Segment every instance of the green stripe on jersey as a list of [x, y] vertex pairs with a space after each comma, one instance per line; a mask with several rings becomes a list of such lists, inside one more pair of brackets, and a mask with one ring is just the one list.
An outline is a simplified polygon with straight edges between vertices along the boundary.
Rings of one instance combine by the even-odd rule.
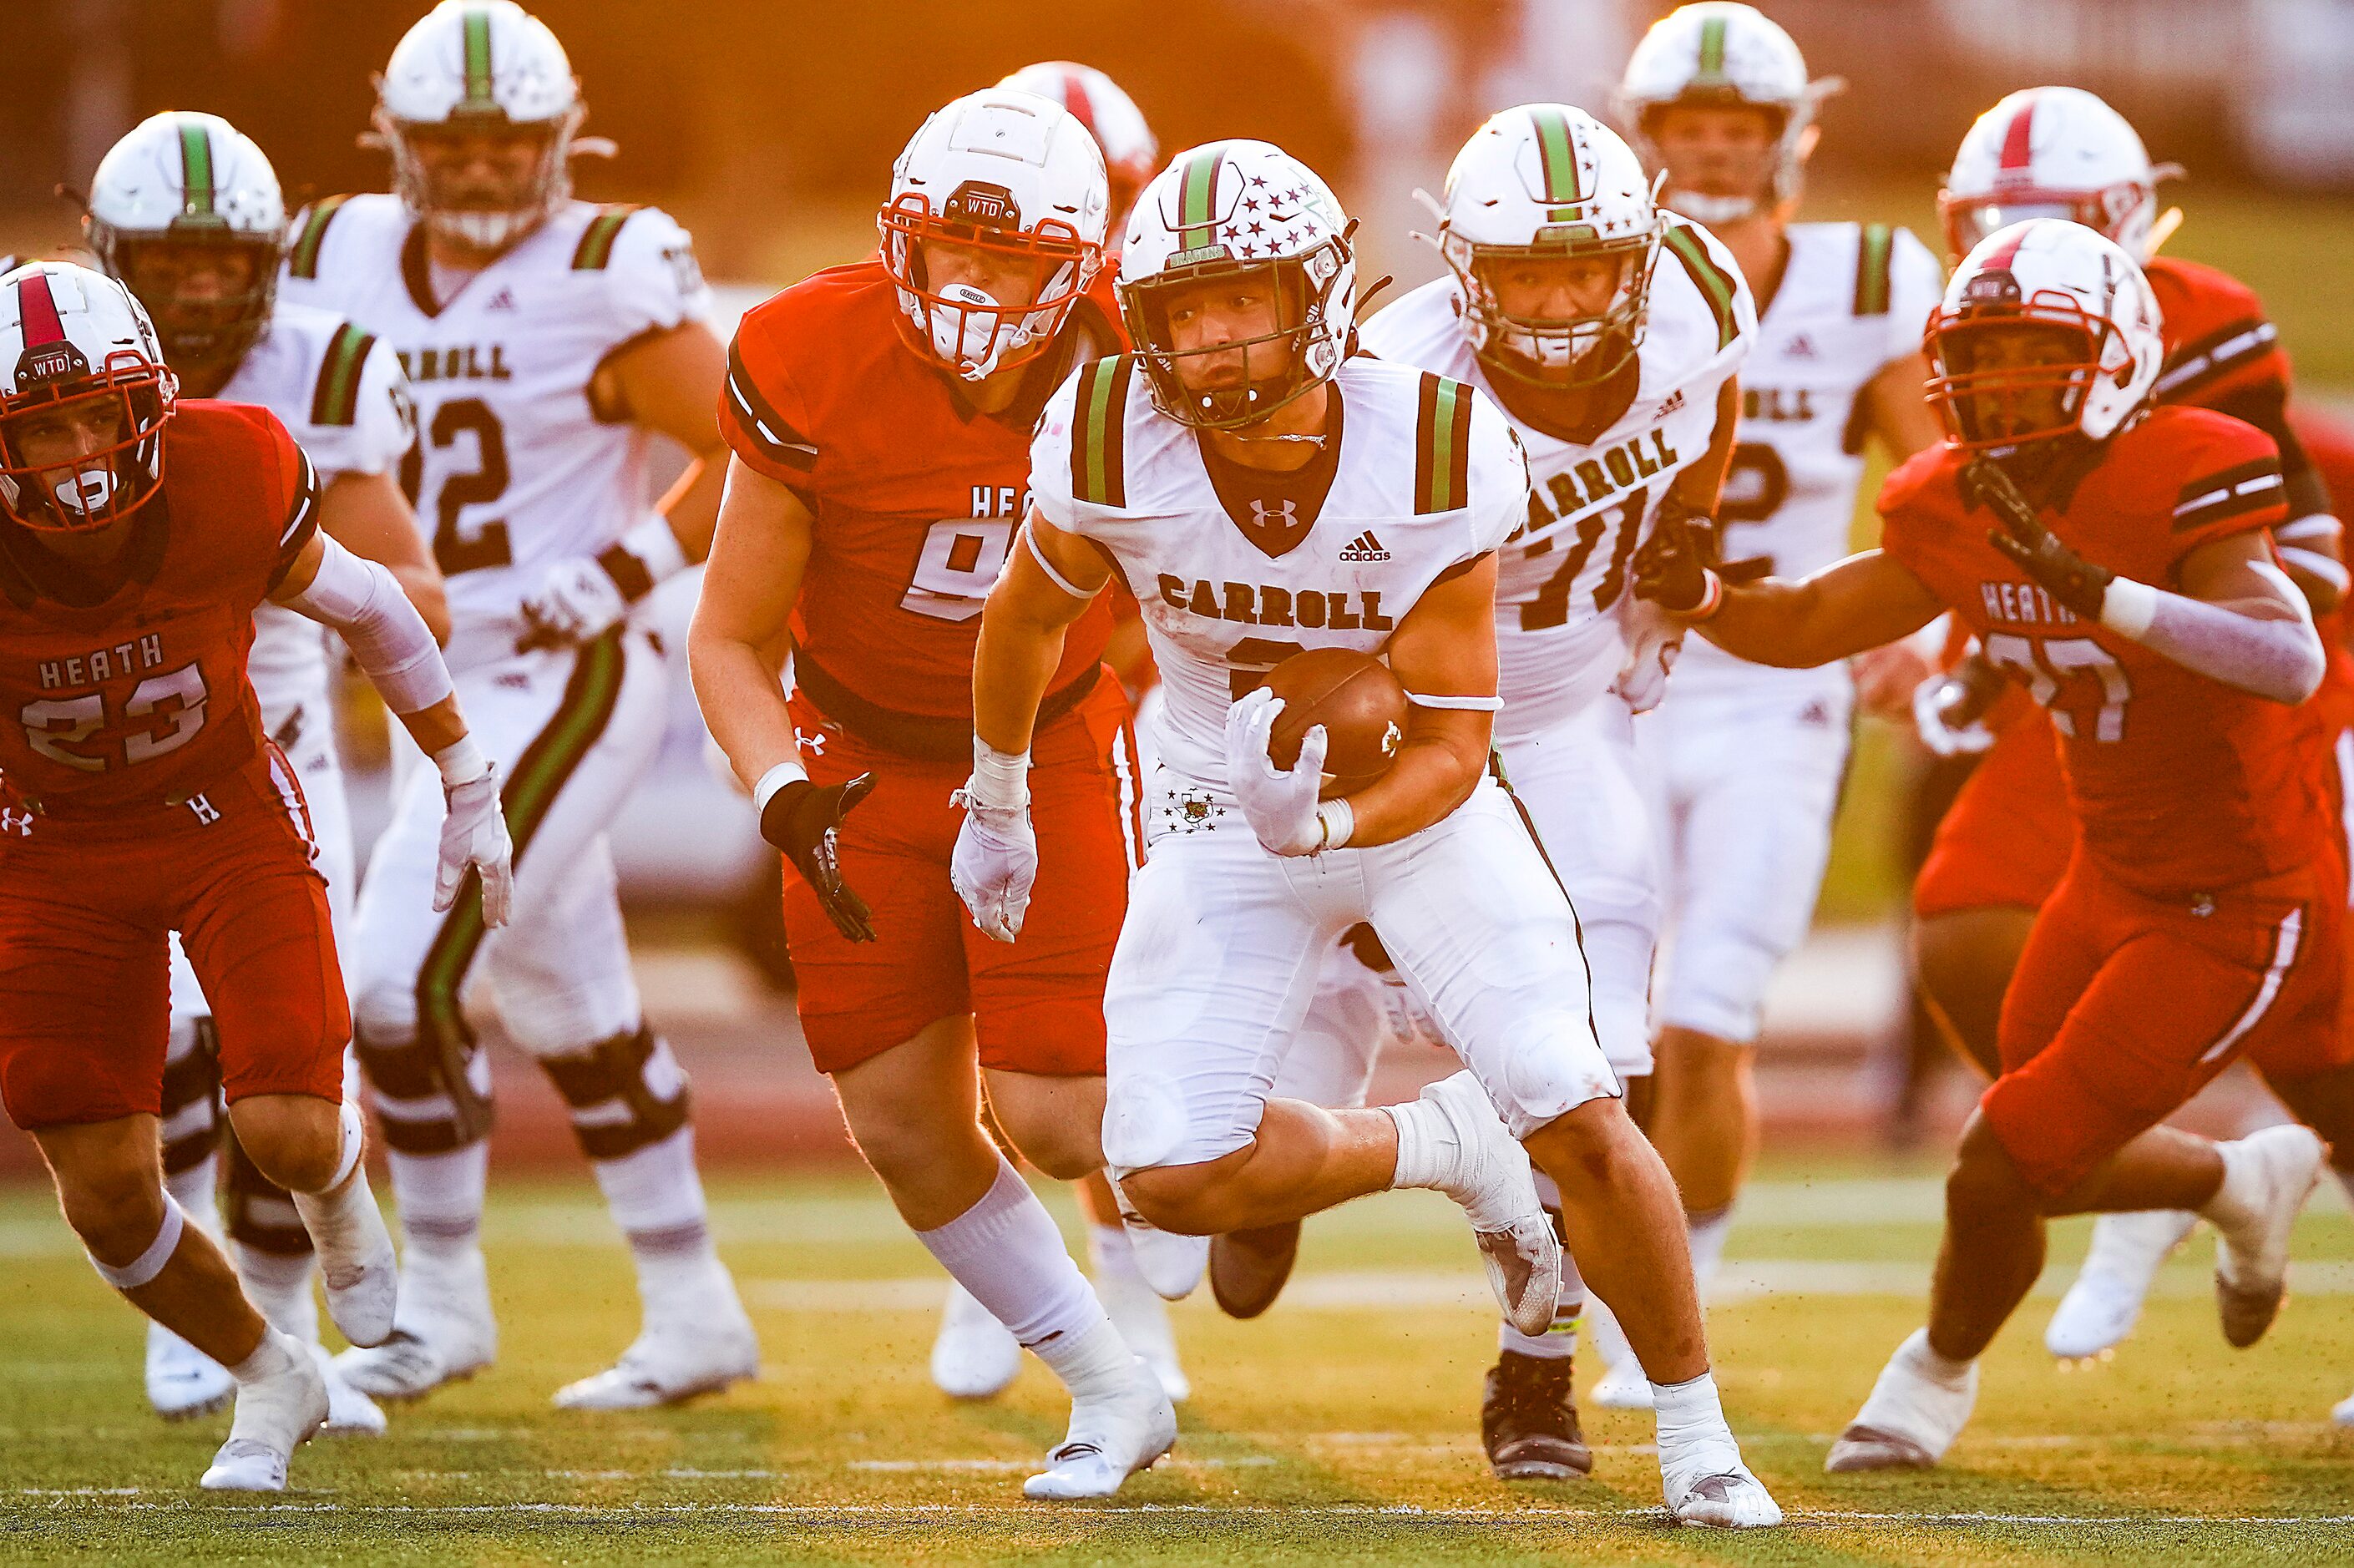
[[1075, 405], [1071, 455], [1072, 491], [1075, 500], [1112, 509], [1125, 507], [1124, 441], [1126, 408], [1134, 360], [1130, 355], [1095, 360], [1080, 373]]
[[178, 127], [183, 181], [182, 217], [217, 223], [212, 152], [207, 128], [199, 122], [185, 122]]
[[484, 110], [493, 107], [490, 15], [486, 9], [469, 9], [462, 17], [464, 90], [463, 109]]
[[321, 246], [329, 225], [341, 207], [350, 199], [349, 195], [338, 195], [323, 198], [309, 208], [294, 244], [289, 251], [288, 266], [291, 275], [299, 279], [313, 280], [316, 278]]
[[1740, 333], [1734, 305], [1738, 287], [1732, 276], [1720, 268], [1708, 253], [1704, 244], [1690, 226], [1680, 224], [1669, 228], [1664, 243], [1678, 258], [1693, 283], [1712, 308], [1720, 334], [1719, 349], [1730, 345]]
[[1861, 226], [1851, 313], [1860, 316], [1886, 314], [1890, 308], [1890, 278], [1893, 230], [1887, 224], [1872, 223]]
[[325, 427], [347, 427], [355, 424], [364, 366], [376, 338], [347, 321], [340, 325], [328, 344], [315, 384], [310, 416], [312, 425]]
[[588, 226], [577, 246], [571, 264], [573, 270], [599, 270], [606, 269], [621, 228], [640, 207], [628, 204], [618, 204], [603, 207]]
[[1426, 372], [1420, 378], [1417, 407], [1415, 508], [1417, 515], [1455, 511], [1468, 504], [1469, 438], [1472, 400], [1469, 388], [1461, 383]]

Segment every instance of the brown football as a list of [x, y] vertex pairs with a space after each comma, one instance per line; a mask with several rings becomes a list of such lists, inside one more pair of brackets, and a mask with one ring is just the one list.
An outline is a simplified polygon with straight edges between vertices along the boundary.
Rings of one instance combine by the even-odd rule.
[[1288, 768], [1297, 765], [1301, 739], [1308, 730], [1320, 724], [1326, 730], [1328, 747], [1324, 771], [1335, 779], [1330, 793], [1361, 787], [1377, 778], [1392, 765], [1404, 736], [1408, 710], [1405, 690], [1385, 664], [1369, 654], [1336, 648], [1307, 651], [1288, 657], [1270, 673], [1267, 683], [1286, 704], [1269, 736], [1269, 755], [1277, 766]]

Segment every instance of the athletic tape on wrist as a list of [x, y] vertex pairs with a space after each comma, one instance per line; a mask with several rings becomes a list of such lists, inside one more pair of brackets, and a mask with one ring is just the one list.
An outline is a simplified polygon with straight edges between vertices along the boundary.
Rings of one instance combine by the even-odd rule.
[[2105, 588], [2099, 622], [2126, 638], [2137, 640], [2147, 632], [2157, 613], [2161, 590], [2131, 578], [2120, 576], [2114, 578]]
[[1725, 595], [1725, 585], [1721, 577], [1712, 569], [1703, 568], [1704, 590], [1702, 600], [1691, 610], [1683, 612], [1683, 619], [1690, 621], [1702, 621], [1712, 618], [1721, 609]]
[[991, 810], [1020, 810], [1027, 807], [1029, 797], [1027, 776], [1033, 762], [1029, 752], [1009, 753], [999, 751], [976, 736], [973, 744], [974, 764], [968, 794], [971, 803]]
[[808, 775], [804, 768], [795, 760], [789, 759], [776, 764], [765, 772], [755, 785], [752, 792], [756, 820], [764, 817], [768, 805], [780, 790], [792, 782], [807, 782]]
[[126, 1292], [149, 1284], [163, 1271], [180, 1244], [186, 1225], [186, 1214], [167, 1192], [163, 1192], [164, 1216], [155, 1237], [139, 1257], [122, 1267], [110, 1266], [90, 1254], [90, 1262], [101, 1277], [116, 1289]]
[[1322, 802], [1318, 809], [1317, 815], [1321, 833], [1318, 850], [1336, 850], [1346, 846], [1353, 832], [1353, 808], [1344, 797]]
[[490, 762], [472, 736], [469, 734], [431, 755], [445, 788], [454, 788], [477, 781], [486, 777], [491, 769]]

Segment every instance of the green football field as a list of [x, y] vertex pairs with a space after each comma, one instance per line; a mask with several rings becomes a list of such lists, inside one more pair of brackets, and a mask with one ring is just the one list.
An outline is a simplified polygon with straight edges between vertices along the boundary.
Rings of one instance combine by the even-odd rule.
[[[2052, 1282], [1988, 1358], [1978, 1416], [1940, 1473], [1826, 1478], [1820, 1458], [1893, 1345], [1917, 1323], [1940, 1200], [1927, 1169], [1776, 1164], [1749, 1199], [1712, 1322], [1720, 1379], [1751, 1459], [1793, 1517], [1784, 1531], [1733, 1539], [1665, 1525], [1647, 1416], [1587, 1414], [1597, 1477], [1585, 1484], [1504, 1486], [1488, 1478], [1472, 1425], [1494, 1330], [1473, 1255], [1450, 1204], [1422, 1192], [1369, 1200], [1312, 1224], [1293, 1289], [1265, 1319], [1238, 1325], [1199, 1299], [1174, 1308], [1194, 1388], [1175, 1456], [1105, 1507], [1027, 1504], [1018, 1481], [1061, 1433], [1059, 1392], [1034, 1363], [999, 1404], [952, 1406], [923, 1371], [941, 1278], [869, 1183], [849, 1175], [718, 1182], [716, 1224], [763, 1337], [767, 1368], [758, 1384], [683, 1410], [610, 1418], [558, 1414], [547, 1393], [610, 1358], [635, 1329], [626, 1262], [586, 1181], [501, 1183], [487, 1234], [505, 1340], [495, 1371], [398, 1413], [388, 1439], [314, 1444], [297, 1457], [294, 1490], [277, 1499], [212, 1499], [193, 1489], [227, 1417], [165, 1427], [141, 1396], [138, 1322], [98, 1282], [37, 1190], [0, 1193], [0, 1561], [144, 1563], [2290, 1563], [2354, 1560], [2354, 1432], [2330, 1426], [2327, 1408], [2354, 1386], [2354, 1228], [2335, 1192], [2320, 1193], [2299, 1234], [2299, 1294], [2264, 1345], [2232, 1353], [2214, 1330], [2202, 1240], [2169, 1267], [2141, 1330], [2109, 1363], [2063, 1372], [2039, 1347]], [[2084, 1234], [2082, 1221], [2058, 1227], [2054, 1257], [2072, 1259]]]

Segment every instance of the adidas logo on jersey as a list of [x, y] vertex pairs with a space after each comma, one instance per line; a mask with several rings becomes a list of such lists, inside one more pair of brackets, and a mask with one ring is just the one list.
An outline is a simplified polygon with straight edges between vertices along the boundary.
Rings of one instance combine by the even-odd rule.
[[516, 307], [510, 290], [503, 286], [487, 302], [484, 308], [488, 311], [514, 311]]
[[1391, 560], [1391, 554], [1382, 546], [1372, 530], [1367, 530], [1339, 552], [1338, 560], [1346, 563], [1362, 563]]
[[1812, 359], [1817, 357], [1817, 352], [1808, 336], [1803, 333], [1797, 334], [1784, 345], [1783, 353], [1786, 357], [1799, 359]]

